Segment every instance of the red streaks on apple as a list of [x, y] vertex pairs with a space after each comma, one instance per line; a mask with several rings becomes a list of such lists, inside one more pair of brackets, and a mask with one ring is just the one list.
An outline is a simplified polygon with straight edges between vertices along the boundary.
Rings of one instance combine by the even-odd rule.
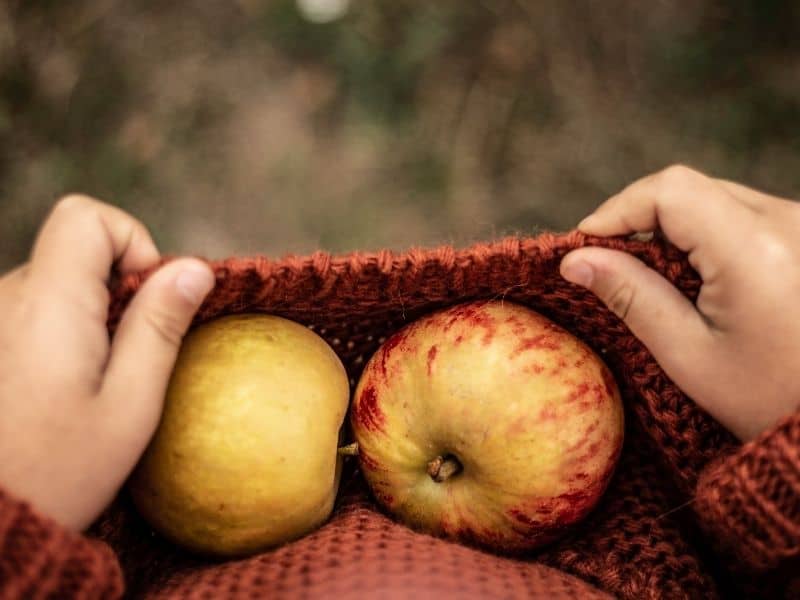
[[562, 371], [568, 367], [568, 364], [566, 360], [563, 356], [559, 356], [557, 360], [556, 365], [551, 371], [550, 374], [554, 376], [558, 376]]
[[[598, 498], [601, 490], [594, 486], [586, 488], [577, 488], [550, 498], [540, 498], [519, 507], [514, 507], [508, 510], [507, 514], [517, 522], [534, 530], [537, 535], [547, 536], [557, 530], [574, 524], [582, 519], [591, 509]], [[585, 473], [581, 473], [584, 478], [588, 477]]]
[[523, 372], [536, 375], [543, 373], [545, 371], [545, 367], [540, 364], [536, 363], [530, 363], [524, 367]]
[[380, 470], [380, 464], [370, 455], [363, 450], [363, 448], [360, 448], [358, 457], [362, 468], [366, 468], [368, 470], [375, 471]]
[[512, 357], [517, 356], [522, 353], [530, 350], [539, 349], [543, 349], [553, 351], [558, 351], [561, 347], [559, 341], [549, 334], [541, 334], [521, 339], [512, 354]]
[[581, 412], [585, 412], [601, 405], [610, 399], [605, 390], [605, 386], [598, 383], [592, 383], [584, 381], [575, 386], [570, 392], [566, 398], [565, 403], [570, 404], [578, 402]]
[[592, 434], [598, 429], [599, 425], [599, 421], [595, 421], [589, 425], [580, 439], [571, 446], [567, 448], [566, 453], [571, 454], [580, 449], [587, 444], [590, 439]]
[[361, 393], [354, 415], [355, 419], [367, 430], [372, 431], [378, 431], [382, 430], [385, 423], [385, 416], [378, 405], [378, 399], [376, 391], [373, 386], [367, 386]]
[[567, 334], [566, 330], [557, 324], [551, 321], [545, 320], [540, 322], [540, 325], [543, 329], [561, 334]]
[[[493, 318], [486, 309], [484, 305], [480, 305], [473, 303], [456, 306], [449, 310], [449, 317], [443, 328], [443, 332], [448, 332], [457, 324], [464, 326], [469, 329], [475, 329], [480, 328], [484, 330], [484, 334], [482, 338], [482, 345], [489, 345], [496, 332], [496, 325]], [[456, 339], [456, 344], [463, 340], [463, 336], [459, 335]]]
[[432, 374], [432, 366], [437, 354], [437, 346], [433, 344], [430, 348], [427, 354], [427, 372], [429, 376]]
[[388, 358], [397, 352], [397, 353], [409, 351], [403, 347], [410, 333], [409, 328], [404, 328], [394, 334], [388, 338], [380, 349], [381, 355], [380, 365], [382, 374], [387, 378], [387, 362]]
[[556, 410], [551, 406], [547, 406], [542, 409], [539, 413], [538, 418], [540, 422], [552, 421], [556, 420], [558, 416]]
[[533, 518], [525, 512], [517, 508], [513, 508], [509, 510], [509, 515], [517, 521], [522, 524], [532, 528], [538, 528], [542, 526], [543, 522]]
[[[613, 376], [591, 347], [541, 315], [514, 304], [480, 300], [434, 312], [391, 335], [367, 365], [351, 408], [350, 422], [360, 449], [359, 466], [372, 491], [372, 498], [403, 522], [423, 531], [504, 552], [528, 551], [561, 536], [591, 511], [610, 481], [620, 453], [624, 415]], [[428, 477], [408, 478], [409, 470], [430, 467], [422, 458], [401, 449], [408, 447], [445, 449], [456, 442], [466, 448], [473, 446], [485, 449], [485, 456], [468, 457], [477, 464], [459, 476], [459, 483], [441, 485], [432, 496]], [[439, 439], [432, 439], [424, 420], [435, 417], [440, 420], [432, 424]], [[493, 480], [503, 490], [483, 492]], [[432, 416], [428, 407], [437, 402], [440, 409]], [[482, 477], [496, 468], [496, 480]]]
[[525, 323], [516, 315], [516, 314], [512, 314], [507, 318], [506, 322], [510, 325], [512, 333], [517, 336], [521, 336], [524, 335], [526, 327]]
[[599, 450], [607, 443], [602, 439], [598, 439], [590, 444], [585, 454], [577, 459], [578, 462], [584, 463], [589, 461], [593, 459], [597, 456]]
[[555, 499], [561, 503], [561, 509], [555, 516], [555, 524], [561, 526], [570, 525], [582, 519], [591, 508], [598, 494], [594, 493], [590, 493], [586, 490], [575, 490], [558, 495]]
[[588, 382], [581, 382], [570, 392], [566, 400], [566, 403], [572, 403], [582, 398], [588, 394], [590, 390], [590, 386]]
[[382, 351], [384, 356], [391, 354], [394, 349], [395, 348], [401, 345], [407, 336], [407, 330], [404, 329], [397, 332], [388, 338], [385, 342], [382, 347]]
[[573, 454], [584, 446], [588, 443], [589, 437], [585, 435], [575, 443], [566, 450], [566, 454]]

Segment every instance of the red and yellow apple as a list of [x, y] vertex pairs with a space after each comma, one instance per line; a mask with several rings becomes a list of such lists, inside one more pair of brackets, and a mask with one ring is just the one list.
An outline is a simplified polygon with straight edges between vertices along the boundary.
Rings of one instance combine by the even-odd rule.
[[623, 411], [618, 388], [607, 366], [587, 345], [537, 312], [510, 302], [490, 301], [458, 305], [421, 318], [390, 337], [367, 363], [356, 390], [351, 411], [351, 425], [357, 443], [360, 467], [378, 502], [401, 520], [419, 530], [502, 551], [517, 552], [532, 549], [552, 541], [590, 512], [606, 489], [620, 454], [623, 440]]

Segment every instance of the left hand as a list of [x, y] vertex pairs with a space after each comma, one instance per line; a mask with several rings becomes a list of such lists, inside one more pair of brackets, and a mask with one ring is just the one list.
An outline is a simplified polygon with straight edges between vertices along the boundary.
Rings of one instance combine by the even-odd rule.
[[145, 226], [121, 210], [83, 196], [69, 196], [58, 203], [40, 232], [29, 262], [0, 279], [0, 485], [73, 530], [86, 528], [114, 497], [137, 462], [159, 422], [165, 389], [183, 336], [203, 299], [214, 284], [214, 275], [206, 264], [196, 259], [179, 259], [162, 266], [145, 282], [126, 311], [111, 345], [107, 329], [109, 301], [108, 281], [113, 269], [121, 274], [153, 268], [161, 258]]

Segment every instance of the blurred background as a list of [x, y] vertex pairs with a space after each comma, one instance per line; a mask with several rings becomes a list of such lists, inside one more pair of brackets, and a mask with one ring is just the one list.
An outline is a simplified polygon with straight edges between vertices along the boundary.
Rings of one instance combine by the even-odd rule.
[[209, 0], [194, 3], [147, 0], [0, 0], [0, 269], [24, 261], [38, 225], [58, 195], [79, 190], [117, 204], [146, 222], [163, 251], [206, 255], [304, 253], [321, 248], [336, 252], [450, 243], [461, 245], [512, 233], [570, 229], [588, 211], [632, 179], [677, 161], [786, 196], [800, 197], [800, 3], [783, 0], [439, 0]]

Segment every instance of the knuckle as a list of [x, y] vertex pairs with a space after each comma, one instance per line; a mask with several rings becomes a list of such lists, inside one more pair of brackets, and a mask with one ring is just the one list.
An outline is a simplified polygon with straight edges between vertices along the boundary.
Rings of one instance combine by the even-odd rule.
[[130, 239], [131, 243], [136, 242], [154, 244], [150, 231], [143, 223], [131, 217], [132, 221]]
[[95, 202], [91, 198], [82, 194], [72, 193], [63, 196], [57, 200], [53, 208], [53, 212], [62, 213], [70, 213], [84, 211], [91, 208]]
[[620, 318], [624, 320], [627, 318], [634, 303], [635, 297], [635, 288], [630, 284], [623, 282], [615, 287], [607, 297], [605, 302], [609, 309]]
[[695, 181], [698, 176], [698, 172], [688, 166], [681, 164], [674, 164], [665, 168], [659, 173], [659, 177], [664, 184], [671, 184], [677, 186], [683, 186], [690, 182]]
[[78, 194], [70, 194], [59, 199], [54, 206], [51, 212], [48, 220], [56, 223], [62, 226], [87, 226], [93, 229], [97, 221], [98, 213], [95, 203], [89, 197]]
[[151, 309], [144, 312], [144, 320], [154, 333], [165, 343], [171, 346], [176, 347], [180, 346], [184, 335], [184, 328], [178, 319], [165, 311], [155, 309]]
[[659, 172], [656, 177], [656, 202], [661, 208], [669, 210], [679, 210], [692, 200], [693, 193], [697, 187], [701, 176], [698, 172], [682, 164], [674, 164]]

